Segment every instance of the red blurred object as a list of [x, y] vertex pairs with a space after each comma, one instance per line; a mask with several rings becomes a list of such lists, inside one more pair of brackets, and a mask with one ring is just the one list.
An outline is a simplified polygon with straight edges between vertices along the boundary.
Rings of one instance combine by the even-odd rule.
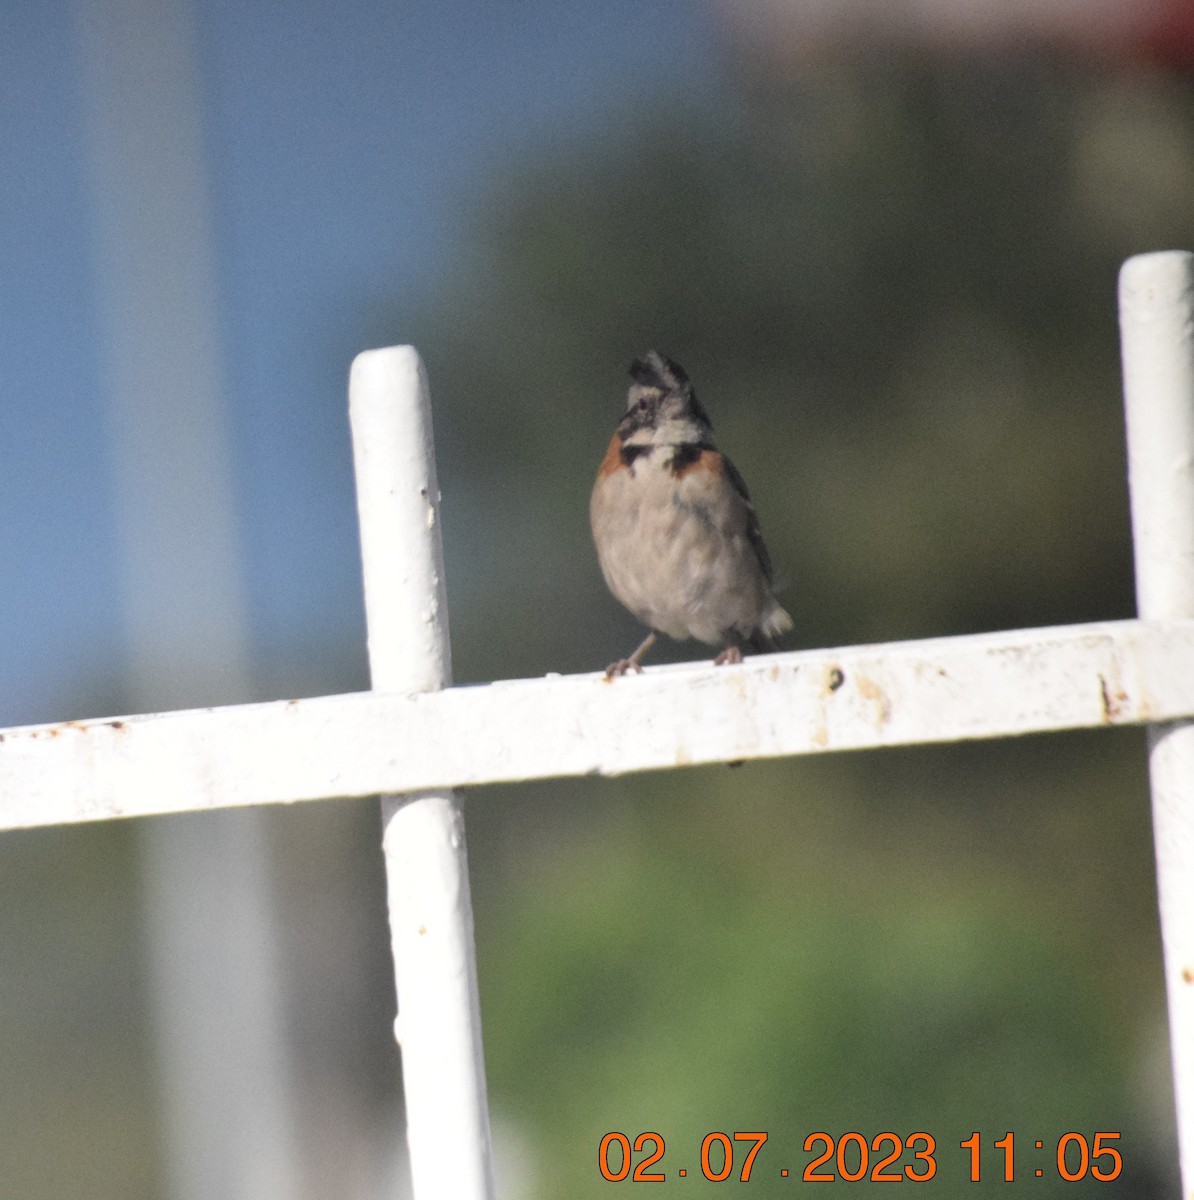
[[944, 51], [991, 51], [1046, 46], [1111, 60], [1155, 63], [1178, 69], [1194, 64], [1194, 0], [885, 0], [880, 4], [873, 0], [714, 0], [727, 32], [744, 50], [782, 67], [841, 54], [843, 49], [904, 45]]
[[1159, 5], [1160, 10], [1141, 47], [1145, 58], [1181, 69], [1194, 63], [1194, 0], [1168, 0], [1165, 4]]

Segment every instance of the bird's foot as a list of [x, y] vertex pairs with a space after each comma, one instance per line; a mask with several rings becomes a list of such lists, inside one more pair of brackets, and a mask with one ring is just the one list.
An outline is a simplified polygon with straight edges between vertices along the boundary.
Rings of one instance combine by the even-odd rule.
[[606, 668], [605, 677], [607, 681], [611, 680], [615, 677], [624, 675], [632, 670], [636, 673], [643, 672], [639, 661], [650, 649], [654, 644], [658, 636], [653, 630], [628, 658], [616, 661]]
[[741, 648], [735, 644], [727, 647], [718, 654], [714, 660], [715, 666], [739, 664], [743, 661], [743, 656]]

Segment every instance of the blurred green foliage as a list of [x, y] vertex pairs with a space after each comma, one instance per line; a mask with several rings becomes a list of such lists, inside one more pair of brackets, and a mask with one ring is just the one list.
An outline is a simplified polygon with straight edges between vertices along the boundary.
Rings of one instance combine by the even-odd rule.
[[134, 865], [126, 826], [109, 825], [7, 832], [0, 839], [0, 942], [5, 952], [0, 991], [4, 1052], [0, 1067], [0, 1192], [15, 1197], [63, 1197], [73, 1194], [140, 1197], [153, 1195], [157, 1163], [146, 1134], [155, 1094], [142, 1032], [148, 1017], [142, 1000], [129, 997], [128, 981], [140, 971], [139, 945], [128, 933], [137, 923]]
[[[428, 361], [436, 414], [458, 680], [595, 668], [634, 645], [640, 631], [604, 592], [587, 537], [587, 489], [623, 403], [626, 363], [652, 345], [681, 361], [753, 492], [797, 629], [789, 645], [816, 646], [1132, 616], [1133, 611], [1115, 304], [1117, 266], [1132, 252], [1194, 244], [1192, 100], [1186, 80], [1089, 72], [1053, 60], [1012, 56], [998, 61], [874, 60], [777, 80], [742, 69], [709, 106], [680, 101], [626, 114], [601, 136], [553, 146], [495, 182], [478, 214], [479, 240], [432, 304], [398, 328], [379, 319], [379, 341], [414, 340]], [[1176, 1195], [1143, 739], [1130, 731], [486, 790], [469, 807], [492, 1100], [526, 1137], [541, 1198], [609, 1193], [596, 1167], [603, 1132], [662, 1132], [671, 1186], [700, 1191], [698, 1149], [704, 1132], [765, 1129], [773, 1136], [756, 1194], [788, 1194], [807, 1132], [931, 1131], [939, 1142], [936, 1194], [954, 1194], [967, 1177], [961, 1138], [1017, 1132], [1022, 1176], [1064, 1131], [1120, 1130], [1125, 1173], [1099, 1195]], [[1070, 1187], [1048, 1168], [1032, 1194], [1051, 1197]], [[986, 1188], [1005, 1186], [988, 1158]]]

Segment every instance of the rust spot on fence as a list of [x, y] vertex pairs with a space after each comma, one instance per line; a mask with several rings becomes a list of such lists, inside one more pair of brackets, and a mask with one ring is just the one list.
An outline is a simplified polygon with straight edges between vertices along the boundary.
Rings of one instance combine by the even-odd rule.
[[856, 688], [859, 693], [873, 708], [876, 727], [882, 727], [890, 720], [892, 709], [891, 702], [883, 689], [874, 681], [865, 677], [859, 677], [856, 681]]
[[1181, 974], [1182, 981], [1187, 984], [1194, 984], [1194, 968], [1186, 966], [1183, 970]]
[[812, 744], [820, 748], [826, 748], [830, 742], [827, 718], [828, 702], [834, 693], [842, 688], [846, 680], [843, 670], [837, 664], [831, 664], [824, 670], [820, 694], [819, 717], [817, 725], [810, 737]]
[[127, 726], [125, 722], [120, 720], [112, 720], [105, 723], [110, 728], [119, 733], [127, 731]]
[[51, 738], [56, 738], [68, 731], [73, 731], [86, 734], [90, 729], [89, 725], [76, 720], [70, 720], [38, 730], [34, 730], [30, 736], [36, 738], [43, 736]]
[[1121, 688], [1112, 688], [1105, 677], [1100, 673], [1099, 678], [1101, 706], [1104, 722], [1108, 724], [1114, 724], [1123, 718], [1130, 702], [1130, 696]]

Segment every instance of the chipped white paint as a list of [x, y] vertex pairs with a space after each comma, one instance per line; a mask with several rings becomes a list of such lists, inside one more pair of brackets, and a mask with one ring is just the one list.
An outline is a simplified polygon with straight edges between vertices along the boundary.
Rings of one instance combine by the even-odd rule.
[[[1120, 316], [1138, 612], [1145, 619], [1194, 618], [1194, 256], [1185, 252], [1164, 252], [1130, 258], [1120, 273]], [[1194, 721], [1152, 725], [1149, 731], [1154, 837], [1183, 1188], [1185, 1196], [1194, 1200]]]
[[[368, 790], [392, 793], [382, 797], [383, 844], [398, 1011], [394, 1032], [401, 1046], [412, 1181], [418, 1200], [493, 1200], [493, 1187], [488, 1112], [463, 811], [453, 793], [438, 782], [416, 790], [406, 785]], [[372, 682], [374, 689], [432, 693], [452, 683], [442, 548], [436, 516], [439, 500], [430, 403], [424, 366], [412, 346], [363, 352], [353, 363], [349, 391]], [[341, 744], [331, 758], [346, 763], [357, 750]]]
[[434, 692], [367, 693], [0, 731], [0, 828], [194, 809], [415, 791], [557, 776], [621, 773], [682, 765], [917, 743], [943, 742], [1194, 717], [1194, 620], [1163, 622], [1126, 621], [753, 657], [733, 668], [698, 664], [655, 667], [608, 683], [601, 673], [506, 681]]

